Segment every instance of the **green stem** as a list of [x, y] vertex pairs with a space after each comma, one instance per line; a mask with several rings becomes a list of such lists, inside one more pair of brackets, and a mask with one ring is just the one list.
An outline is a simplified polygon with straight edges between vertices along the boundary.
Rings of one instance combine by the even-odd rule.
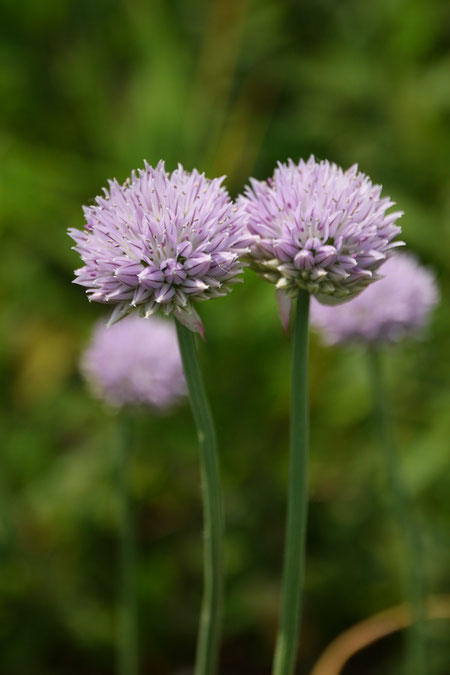
[[369, 368], [372, 392], [374, 403], [374, 419], [379, 439], [380, 448], [383, 454], [390, 491], [392, 503], [399, 526], [403, 532], [406, 548], [405, 553], [407, 568], [408, 592], [415, 621], [408, 633], [406, 646], [407, 672], [411, 675], [425, 675], [428, 671], [424, 631], [425, 625], [425, 599], [426, 595], [423, 572], [423, 562], [421, 538], [414, 519], [408, 496], [403, 483], [399, 459], [395, 450], [391, 435], [386, 399], [381, 370], [381, 361], [379, 352], [373, 346], [369, 351]]
[[291, 422], [291, 435], [287, 525], [285, 543], [280, 626], [277, 638], [273, 670], [273, 675], [290, 675], [294, 670], [296, 658], [301, 612], [301, 602], [305, 562], [305, 547], [307, 516], [307, 474], [309, 433], [308, 410], [308, 330], [309, 294], [305, 291], [300, 291], [298, 295], [293, 338]]
[[217, 668], [221, 628], [223, 593], [223, 545], [224, 527], [221, 486], [220, 482], [218, 456], [215, 428], [202, 378], [196, 347], [195, 336], [192, 332], [177, 321], [176, 324], [181, 355], [190, 397], [191, 406], [197, 429], [200, 450], [204, 519], [204, 587], [196, 655], [195, 675], [213, 675]]
[[120, 511], [119, 546], [119, 616], [117, 667], [117, 675], [137, 675], [138, 668], [136, 585], [136, 549], [135, 530], [130, 498], [129, 473], [129, 462], [131, 447], [131, 419], [122, 414], [118, 421], [117, 435], [117, 465]]

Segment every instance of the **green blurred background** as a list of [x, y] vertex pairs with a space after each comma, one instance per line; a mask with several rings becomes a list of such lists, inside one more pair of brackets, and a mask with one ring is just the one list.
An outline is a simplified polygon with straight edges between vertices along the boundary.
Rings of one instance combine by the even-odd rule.
[[[79, 261], [65, 232], [68, 226], [83, 226], [81, 205], [90, 202], [111, 176], [123, 181], [132, 169], [164, 158], [171, 170], [178, 161], [213, 175], [226, 173], [229, 190], [237, 195], [250, 174], [263, 178], [272, 173], [275, 161], [314, 155], [348, 166], [356, 161], [404, 210], [404, 239], [422, 261], [436, 270], [443, 298], [424, 342], [397, 347], [386, 354], [392, 419], [408, 486], [423, 533], [430, 593], [450, 592], [449, 389], [450, 353], [449, 297], [450, 5], [443, 0], [312, 1], [264, 0], [1, 0], [1, 42], [0, 211], [2, 242], [0, 331], [1, 414], [0, 435], [0, 673], [7, 675], [108, 675], [114, 672], [114, 652], [118, 505], [114, 486], [114, 418], [87, 394], [77, 362], [95, 321], [105, 314], [101, 306], [89, 305], [81, 288], [70, 284]], [[277, 316], [273, 288], [248, 272], [229, 297], [200, 306], [208, 341], [200, 350], [220, 436], [227, 519], [227, 598], [222, 674], [268, 675], [277, 623], [287, 464], [289, 388], [289, 345]], [[401, 537], [391, 516], [382, 465], [372, 431], [364, 352], [325, 348], [313, 334], [311, 348], [312, 445], [306, 598], [299, 674], [306, 675], [325, 646], [347, 626], [404, 599]], [[190, 673], [201, 590], [201, 514], [196, 438], [187, 404], [168, 419], [137, 415], [132, 475], [140, 554], [138, 577], [143, 674]], [[401, 636], [394, 636], [354, 658], [344, 673], [356, 675], [401, 674]], [[450, 674], [449, 622], [429, 623], [432, 675]]]

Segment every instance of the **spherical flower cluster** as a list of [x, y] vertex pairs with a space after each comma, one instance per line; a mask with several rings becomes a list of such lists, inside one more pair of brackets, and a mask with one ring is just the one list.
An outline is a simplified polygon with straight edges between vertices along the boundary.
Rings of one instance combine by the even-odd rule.
[[81, 358], [81, 370], [95, 395], [115, 408], [125, 405], [146, 405], [160, 411], [167, 409], [186, 393], [186, 387], [174, 323], [156, 316], [146, 320], [133, 315], [110, 327], [100, 324], [96, 327], [90, 344]]
[[244, 266], [239, 257], [248, 252], [252, 239], [222, 183], [223, 178], [208, 179], [197, 171], [187, 172], [180, 166], [169, 175], [161, 161], [155, 169], [147, 164], [122, 185], [115, 181], [110, 181], [104, 195], [96, 198], [95, 205], [84, 208], [86, 223], [84, 231], [70, 228], [69, 233], [76, 243], [75, 249], [81, 256], [85, 266], [76, 271], [76, 283], [86, 287], [89, 299], [96, 302], [116, 304], [111, 323], [137, 309], [146, 318], [159, 309], [166, 315], [173, 313], [176, 318], [193, 330], [202, 331], [201, 323], [191, 303], [225, 295]]
[[311, 306], [311, 324], [319, 329], [328, 345], [349, 341], [371, 343], [390, 343], [409, 337], [420, 335], [429, 320], [430, 313], [439, 300], [439, 294], [433, 273], [422, 266], [410, 254], [397, 254], [387, 261], [383, 268], [385, 277], [365, 290], [357, 297], [349, 302], [335, 307], [328, 307], [315, 302]]
[[251, 264], [254, 269], [289, 297], [294, 299], [300, 288], [308, 291], [324, 304], [336, 304], [349, 300], [378, 278], [376, 271], [389, 255], [392, 248], [401, 243], [392, 241], [401, 229], [393, 223], [401, 216], [401, 212], [385, 213], [394, 204], [387, 197], [381, 198], [381, 187], [372, 184], [368, 177], [359, 172], [356, 164], [346, 171], [327, 161], [318, 162], [311, 156], [307, 162], [279, 164], [272, 178], [266, 182], [253, 179], [238, 203], [247, 220], [249, 232], [258, 237], [251, 248]]

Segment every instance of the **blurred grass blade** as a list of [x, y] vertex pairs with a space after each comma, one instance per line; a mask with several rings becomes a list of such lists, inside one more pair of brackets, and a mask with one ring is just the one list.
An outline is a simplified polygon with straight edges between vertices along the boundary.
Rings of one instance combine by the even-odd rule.
[[414, 620], [407, 635], [406, 650], [407, 672], [411, 675], [427, 675], [428, 671], [427, 662], [427, 652], [424, 631], [425, 603], [424, 561], [423, 560], [421, 539], [404, 486], [400, 465], [392, 439], [387, 410], [386, 396], [382, 380], [381, 365], [381, 356], [377, 348], [369, 348], [369, 373], [374, 405], [374, 422], [385, 464], [385, 468], [390, 489], [390, 496], [397, 520], [403, 534], [407, 551], [405, 557], [407, 568], [407, 589], [414, 612]]
[[119, 550], [119, 615], [117, 645], [117, 675], [137, 675], [138, 670], [136, 579], [136, 547], [135, 530], [131, 505], [129, 479], [129, 464], [132, 442], [132, 420], [123, 413], [118, 420], [116, 436], [117, 442], [117, 465], [120, 511]]

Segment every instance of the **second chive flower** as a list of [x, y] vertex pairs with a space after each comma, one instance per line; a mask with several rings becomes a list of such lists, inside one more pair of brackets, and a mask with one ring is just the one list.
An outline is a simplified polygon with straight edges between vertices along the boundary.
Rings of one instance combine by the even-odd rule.
[[394, 203], [387, 197], [381, 197], [381, 186], [373, 185], [368, 177], [359, 172], [356, 165], [345, 171], [332, 162], [317, 161], [312, 157], [307, 161], [279, 163], [272, 178], [262, 182], [252, 179], [239, 203], [247, 220], [249, 232], [258, 237], [251, 250], [251, 266], [266, 279], [276, 284], [279, 294], [280, 307], [286, 321], [289, 313], [290, 299], [295, 298], [300, 288], [306, 290], [324, 304], [337, 304], [349, 300], [378, 278], [377, 270], [390, 254], [390, 250], [401, 243], [392, 241], [401, 230], [395, 223], [402, 212], [385, 213]]

